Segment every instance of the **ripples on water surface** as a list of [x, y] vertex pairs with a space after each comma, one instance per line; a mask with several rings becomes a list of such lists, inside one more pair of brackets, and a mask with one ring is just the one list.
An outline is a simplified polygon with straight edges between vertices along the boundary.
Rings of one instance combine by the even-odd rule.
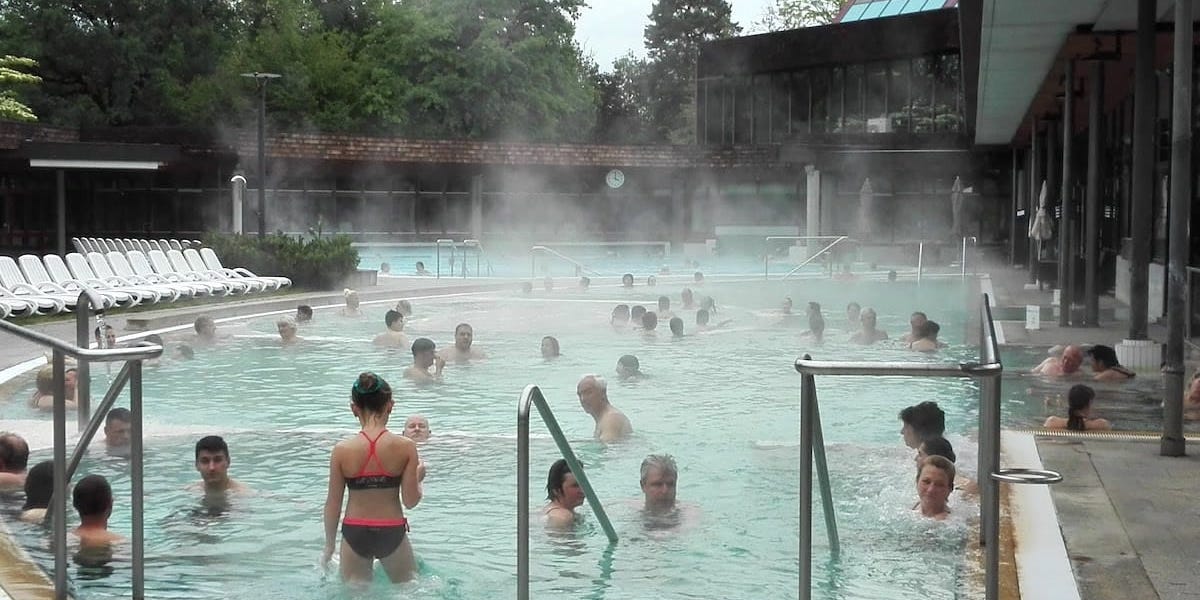
[[[588, 508], [578, 531], [563, 538], [532, 528], [532, 593], [565, 598], [640, 599], [654, 593], [667, 598], [793, 598], [797, 596], [798, 382], [791, 363], [801, 352], [828, 359], [974, 360], [975, 339], [966, 344], [964, 292], [957, 282], [921, 286], [860, 283], [842, 287], [823, 281], [782, 284], [711, 284], [696, 291], [716, 295], [725, 329], [673, 341], [663, 320], [658, 337], [611, 330], [607, 317], [616, 302], [651, 304], [664, 292], [678, 301], [679, 287], [563, 291], [526, 298], [506, 292], [477, 297], [419, 301], [407, 332], [449, 345], [456, 322], [473, 323], [477, 344], [491, 359], [467, 366], [447, 365], [445, 385], [417, 389], [399, 376], [411, 355], [373, 348], [368, 341], [382, 328], [383, 305], [368, 306], [363, 319], [345, 319], [325, 310], [301, 330], [303, 347], [279, 349], [272, 318], [221, 326], [228, 339], [218, 349], [200, 348], [191, 363], [165, 362], [146, 369], [146, 486], [147, 580], [149, 597], [342, 598], [512, 598], [515, 594], [515, 411], [520, 390], [528, 383], [540, 384], [623, 538], [611, 550]], [[976, 508], [959, 503], [949, 524], [917, 519], [909, 509], [915, 501], [911, 456], [899, 439], [898, 409], [923, 400], [936, 400], [945, 408], [950, 438], [960, 447], [964, 471], [973, 471], [973, 443], [965, 440], [975, 420], [976, 386], [957, 380], [824, 378], [817, 381], [843, 547], [842, 561], [828, 564], [823, 522], [814, 523], [817, 598], [951, 599], [958, 597], [966, 515]], [[396, 388], [395, 430], [413, 412], [430, 416], [434, 438], [420, 449], [430, 468], [423, 502], [409, 514], [422, 574], [417, 583], [353, 593], [318, 571], [329, 448], [358, 427], [348, 408], [348, 388], [359, 370], [375, 370]], [[694, 527], [674, 534], [646, 528], [637, 515], [638, 465], [649, 452], [673, 454], [680, 463], [679, 499], [697, 506], [702, 516]], [[611, 374], [619, 355], [636, 353], [648, 378], [631, 384], [610, 380], [610, 398], [630, 416], [637, 434], [627, 443], [606, 447], [590, 440], [592, 422], [579, 408], [573, 389], [579, 376], [590, 371]], [[942, 338], [953, 344], [939, 357], [916, 356], [892, 343], [866, 348], [848, 346], [842, 309], [849, 299], [879, 309], [881, 326], [897, 337], [907, 328], [907, 313], [922, 308], [943, 325]], [[184, 486], [199, 479], [192, 467], [193, 441], [207, 433], [224, 434], [233, 450], [231, 474], [257, 491], [224, 507], [206, 506]], [[118, 499], [112, 527], [127, 531], [129, 482], [124, 461], [92, 453], [80, 470], [110, 477]], [[804, 317], [780, 318], [777, 303], [787, 293], [801, 310], [808, 299], [825, 305], [828, 341], [818, 347], [799, 337]], [[83, 598], [127, 597], [129, 582], [127, 563], [118, 561], [112, 575], [72, 572]], [[540, 505], [545, 474], [557, 451], [534, 415], [530, 493]], [[50, 562], [44, 534], [21, 525], [18, 534], [40, 560]], [[538, 355], [542, 335], [559, 337], [564, 356], [547, 364]], [[17, 402], [2, 408], [5, 418], [38, 418]], [[690, 331], [695, 313], [682, 311]]]

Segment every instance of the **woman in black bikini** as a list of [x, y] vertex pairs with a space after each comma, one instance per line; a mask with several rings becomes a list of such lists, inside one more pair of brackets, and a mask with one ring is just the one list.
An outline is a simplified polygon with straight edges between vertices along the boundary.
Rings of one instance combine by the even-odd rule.
[[322, 564], [326, 565], [332, 556], [345, 490], [349, 490], [342, 530], [344, 542], [340, 554], [340, 570], [344, 580], [363, 583], [371, 581], [375, 558], [379, 560], [392, 582], [412, 580], [417, 570], [411, 543], [407, 538], [408, 524], [403, 508], [414, 508], [422, 498], [421, 482], [425, 474], [414, 441], [389, 432], [386, 428], [393, 406], [392, 392], [386, 381], [371, 372], [363, 372], [352, 386], [351, 409], [362, 425], [359, 433], [338, 443], [332, 451], [328, 492], [324, 511], [325, 543]]

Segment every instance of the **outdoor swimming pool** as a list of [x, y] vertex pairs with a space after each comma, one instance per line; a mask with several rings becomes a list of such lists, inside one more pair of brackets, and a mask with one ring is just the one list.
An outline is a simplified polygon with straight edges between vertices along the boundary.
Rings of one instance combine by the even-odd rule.
[[[977, 359], [976, 338], [965, 330], [967, 290], [959, 281], [890, 284], [801, 281], [708, 284], [696, 291], [716, 297], [722, 329], [673, 341], [663, 325], [657, 337], [610, 329], [607, 316], [616, 302], [652, 304], [660, 293], [678, 300], [680, 286], [562, 290], [525, 297], [514, 291], [417, 299], [408, 334], [447, 343], [460, 320], [474, 324], [476, 344], [490, 359], [466, 366], [448, 366], [444, 385], [418, 388], [398, 377], [411, 355], [371, 347], [387, 305], [369, 305], [362, 319], [346, 319], [326, 309], [300, 331], [307, 343], [282, 350], [274, 339], [273, 317], [220, 325], [230, 338], [218, 348], [199, 348], [192, 362], [166, 362], [146, 368], [146, 578], [149, 597], [362, 598], [316, 568], [323, 543], [321, 520], [330, 447], [358, 427], [348, 408], [348, 388], [360, 370], [375, 370], [394, 384], [396, 403], [393, 430], [412, 412], [429, 416], [434, 437], [420, 449], [429, 466], [423, 502], [410, 512], [413, 543], [422, 566], [419, 581], [398, 589], [379, 583], [365, 598], [512, 598], [516, 592], [515, 407], [524, 384], [541, 386], [623, 539], [611, 550], [588, 508], [578, 532], [563, 537], [532, 528], [531, 591], [537, 597], [640, 599], [652, 594], [668, 598], [795, 598], [797, 593], [798, 377], [791, 364], [803, 352], [830, 359], [959, 361]], [[821, 535], [817, 535], [815, 598], [972, 598], [962, 581], [968, 517], [978, 508], [952, 495], [952, 521], [937, 523], [915, 517], [912, 456], [899, 439], [898, 410], [930, 398], [942, 404], [963, 472], [974, 473], [974, 444], [965, 439], [976, 425], [977, 387], [967, 379], [837, 378], [817, 381], [843, 549], [841, 561], [829, 562]], [[680, 463], [679, 500], [699, 508], [696, 525], [674, 533], [647, 529], [637, 515], [638, 465], [647, 453], [672, 453]], [[633, 420], [634, 438], [608, 447], [591, 441], [592, 422], [580, 409], [574, 391], [579, 376], [592, 371], [611, 375], [618, 356], [637, 354], [648, 378], [627, 384], [610, 377], [609, 398]], [[908, 312], [922, 308], [943, 325], [942, 338], [952, 345], [937, 357], [918, 356], [890, 343], [867, 348], [848, 345], [842, 307], [852, 299], [879, 310], [881, 327], [898, 336], [906, 329]], [[224, 507], [206, 506], [184, 486], [199, 479], [192, 466], [194, 440], [209, 433], [224, 435], [232, 448], [232, 475], [256, 491]], [[81, 598], [125, 597], [129, 589], [128, 561], [118, 560], [112, 570], [76, 567], [71, 573]], [[109, 476], [118, 500], [112, 527], [127, 532], [129, 483], [125, 461], [94, 450], [79, 470]], [[805, 319], [778, 315], [778, 302], [786, 293], [795, 298], [798, 312], [809, 299], [823, 303], [828, 323], [825, 344], [816, 348], [800, 336]], [[557, 451], [535, 416], [530, 471], [534, 498]], [[44, 566], [52, 563], [44, 531], [18, 525], [17, 536]], [[46, 419], [22, 405], [27, 389], [0, 410], [0, 417]], [[543, 334], [560, 338], [563, 357], [546, 363], [537, 351]], [[103, 366], [95, 368], [97, 390], [107, 377]], [[690, 332], [695, 313], [683, 311]]]

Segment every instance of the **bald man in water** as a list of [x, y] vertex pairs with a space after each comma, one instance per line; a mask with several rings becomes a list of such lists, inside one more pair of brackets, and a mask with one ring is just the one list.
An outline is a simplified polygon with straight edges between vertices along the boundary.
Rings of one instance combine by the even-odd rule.
[[633, 431], [629, 419], [611, 404], [607, 395], [607, 381], [600, 375], [585, 375], [579, 382], [577, 386], [577, 393], [582, 407], [586, 413], [593, 417], [595, 424], [594, 437], [603, 442], [612, 442], [628, 437]]
[[1080, 374], [1079, 370], [1084, 358], [1082, 349], [1076, 345], [1067, 345], [1063, 351], [1061, 357], [1049, 357], [1030, 372], [1053, 377], [1070, 377]]

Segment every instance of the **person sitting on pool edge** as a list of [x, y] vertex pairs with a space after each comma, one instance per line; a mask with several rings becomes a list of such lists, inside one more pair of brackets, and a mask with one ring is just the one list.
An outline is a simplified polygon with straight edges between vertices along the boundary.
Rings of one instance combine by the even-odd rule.
[[214, 435], [202, 437], [195, 445], [195, 467], [201, 476], [201, 483], [190, 486], [194, 489], [198, 488], [203, 490], [206, 496], [221, 496], [228, 492], [236, 493], [247, 491], [247, 486], [229, 477], [228, 472], [231, 463], [228, 445], [222, 437]]
[[616, 372], [619, 379], [623, 381], [633, 379], [637, 379], [645, 376], [640, 370], [640, 360], [634, 355], [624, 355], [619, 358], [616, 368]]
[[482, 352], [472, 347], [473, 343], [473, 330], [472, 326], [466, 323], [461, 323], [456, 326], [454, 344], [451, 348], [446, 349], [442, 351], [442, 358], [448, 361], [452, 360], [459, 363], [467, 362], [474, 359], [485, 359], [486, 355]]
[[866, 308], [860, 314], [860, 330], [851, 337], [850, 342], [858, 344], [867, 345], [880, 341], [888, 339], [888, 335], [885, 330], [877, 329], [877, 315], [873, 308]]
[[388, 310], [385, 314], [385, 323], [386, 331], [376, 336], [372, 341], [373, 345], [383, 347], [398, 347], [405, 348], [409, 347], [409, 343], [403, 331], [405, 326], [403, 314], [395, 310]]
[[1132, 379], [1137, 375], [1120, 364], [1116, 352], [1112, 347], [1104, 345], [1096, 345], [1091, 348], [1090, 353], [1093, 360], [1092, 365], [1094, 373], [1094, 380], [1105, 382], [1120, 382]]
[[403, 432], [403, 435], [416, 442], [422, 442], [429, 440], [431, 433], [430, 425], [427, 418], [421, 415], [411, 415], [406, 419]]
[[389, 432], [387, 425], [394, 406], [392, 390], [385, 380], [370, 371], [359, 374], [352, 386], [350, 409], [361, 425], [358, 433], [337, 443], [331, 452], [327, 495], [323, 512], [325, 543], [321, 559], [321, 566], [328, 565], [334, 552], [340, 517], [343, 541], [340, 551], [340, 571], [344, 581], [364, 584], [372, 580], [375, 560], [379, 560], [392, 583], [408, 582], [417, 574], [417, 566], [411, 542], [408, 537], [409, 525], [404, 510], [416, 508], [423, 498], [422, 481], [425, 475], [414, 440]]
[[113, 504], [113, 497], [110, 483], [102, 476], [93, 474], [85, 477], [76, 484], [72, 492], [72, 503], [80, 518], [80, 525], [71, 532], [79, 539], [81, 548], [106, 548], [115, 543], [124, 541], [124, 537], [108, 530], [108, 521], [111, 515]]
[[936, 402], [926, 401], [905, 408], [900, 411], [898, 416], [902, 423], [901, 434], [905, 444], [910, 448], [917, 449], [924, 440], [936, 437], [942, 437], [945, 430], [945, 413]]
[[576, 518], [575, 508], [583, 504], [585, 497], [581, 487], [569, 467], [565, 459], [560, 458], [552, 464], [548, 474], [546, 490], [548, 503], [543, 509], [543, 514], [548, 527], [559, 529], [568, 529], [574, 526]]
[[1068, 416], [1064, 418], [1056, 416], [1051, 416], [1047, 418], [1043, 425], [1046, 429], [1083, 431], [1088, 430], [1112, 430], [1110, 422], [1102, 418], [1091, 418], [1091, 407], [1096, 393], [1089, 385], [1077, 384], [1070, 388], [1068, 395]]
[[918, 469], [916, 481], [917, 491], [919, 499], [913, 510], [918, 510], [923, 516], [937, 520], [943, 520], [949, 516], [948, 498], [953, 489], [956, 473], [954, 465], [951, 461], [941, 456], [928, 456], [921, 462]]
[[[404, 377], [420, 383], [441, 382], [443, 369], [445, 365], [445, 359], [437, 354], [435, 342], [427, 338], [417, 338], [410, 347], [413, 355], [413, 364], [402, 373]], [[435, 367], [434, 373], [429, 372], [430, 367]]]
[[309, 305], [302, 304], [297, 306], [296, 313], [294, 319], [297, 324], [311, 322], [313, 318], [313, 308]]
[[594, 437], [603, 442], [613, 442], [628, 437], [633, 431], [630, 421], [625, 415], [611, 404], [607, 395], [607, 381], [600, 375], [586, 375], [580, 379], [577, 388], [577, 395], [584, 411], [594, 419], [595, 423]]
[[1068, 377], [1078, 374], [1084, 358], [1084, 354], [1080, 346], [1074, 344], [1065, 346], [1060, 357], [1049, 357], [1032, 369], [1031, 373], [1044, 375], [1052, 377]]

